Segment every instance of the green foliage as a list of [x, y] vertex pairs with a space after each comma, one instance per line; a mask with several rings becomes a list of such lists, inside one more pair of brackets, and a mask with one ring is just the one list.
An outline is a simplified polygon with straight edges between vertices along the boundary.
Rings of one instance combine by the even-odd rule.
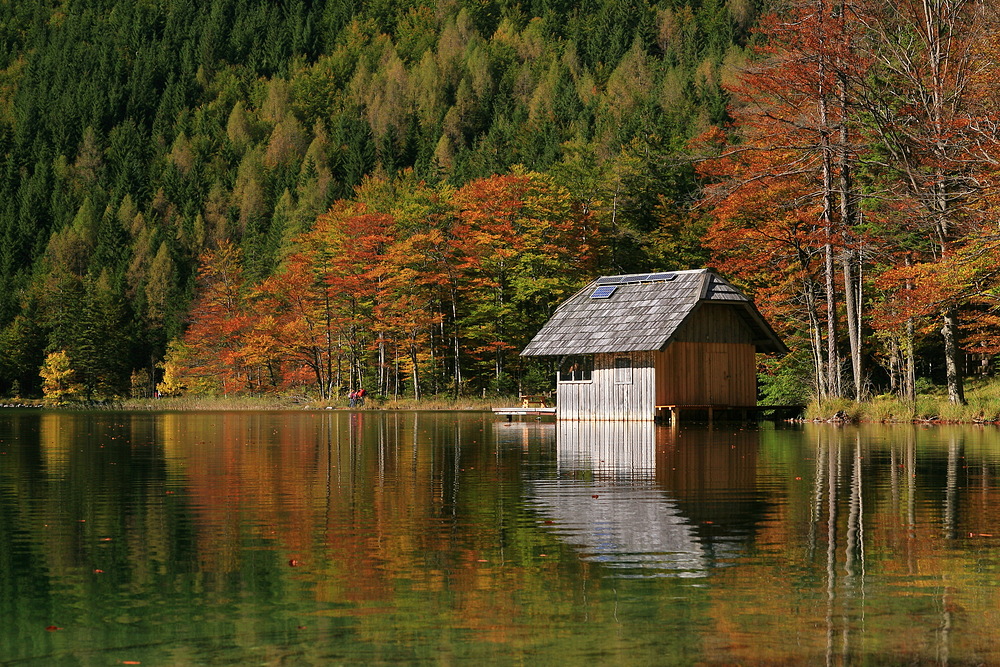
[[816, 394], [811, 384], [812, 380], [812, 371], [807, 349], [799, 347], [782, 358], [767, 358], [761, 364], [761, 368], [758, 374], [759, 384], [760, 403], [768, 405], [800, 405], [805, 403]]
[[[85, 0], [68, 10], [61, 5], [9, 4], [0, 29], [0, 350], [18, 348], [0, 362], [0, 389], [37, 390], [44, 341], [50, 350], [66, 349], [87, 393], [128, 393], [131, 372], [163, 357], [168, 340], [182, 333], [194, 292], [198, 256], [228, 240], [241, 249], [247, 278], [259, 283], [280, 270], [293, 244], [336, 199], [350, 199], [372, 173], [455, 187], [514, 170], [515, 165], [552, 176], [603, 234], [601, 260], [587, 270], [641, 271], [690, 265], [700, 260], [696, 220], [687, 220], [683, 239], [662, 229], [676, 220], [698, 189], [684, 148], [709, 119], [722, 120], [727, 96], [702, 74], [742, 48], [753, 11], [730, 12], [732, 3], [704, 2], [680, 7], [635, 0], [539, 1], [520, 6], [503, 0], [429, 5], [408, 1], [273, 4], [265, 0], [143, 3]], [[554, 270], [542, 252], [530, 255], [512, 284], [522, 297], [492, 310], [488, 302], [470, 304], [465, 323], [486, 340], [497, 317], [528, 331], [544, 318], [530, 285], [550, 288]], [[484, 361], [482, 384], [497, 370]]]
[[37, 311], [30, 307], [26, 312], [18, 315], [5, 327], [0, 332], [0, 378], [3, 378], [2, 391], [16, 395], [20, 393], [27, 395], [37, 394], [40, 388], [38, 370], [42, 363], [44, 338], [41, 327], [35, 318]]

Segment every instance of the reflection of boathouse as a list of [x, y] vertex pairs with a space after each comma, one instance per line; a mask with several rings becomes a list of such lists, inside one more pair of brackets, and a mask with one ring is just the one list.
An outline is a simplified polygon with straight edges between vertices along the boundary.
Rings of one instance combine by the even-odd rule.
[[557, 422], [556, 475], [527, 482], [527, 500], [563, 541], [577, 548], [584, 560], [598, 562], [630, 576], [666, 575], [688, 577], [704, 576], [719, 559], [736, 553], [751, 535], [763, 509], [755, 498], [757, 431], [680, 431], [654, 426], [652, 422], [622, 421], [562, 422]]
[[591, 420], [653, 420], [659, 406], [742, 407], [756, 406], [756, 352], [786, 353], [787, 349], [748, 298], [717, 275], [705, 269], [667, 273], [608, 276], [597, 279], [563, 303], [523, 351], [524, 356], [554, 356], [560, 359], [557, 392], [557, 419]]

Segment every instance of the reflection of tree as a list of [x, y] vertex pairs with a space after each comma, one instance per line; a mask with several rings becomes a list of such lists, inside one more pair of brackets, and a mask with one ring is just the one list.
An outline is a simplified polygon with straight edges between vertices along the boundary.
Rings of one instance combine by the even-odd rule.
[[[433, 628], [460, 628], [482, 641], [530, 644], [534, 631], [525, 615], [524, 591], [529, 591], [528, 607], [547, 603], [572, 615], [571, 605], [547, 585], [557, 564], [523, 567], [537, 557], [533, 524], [514, 517], [497, 522], [504, 515], [505, 485], [517, 481], [518, 470], [509, 457], [538, 456], [537, 440], [531, 452], [512, 447], [502, 460], [483, 447], [482, 419], [425, 418], [412, 414], [377, 415], [337, 413], [283, 419], [273, 415], [187, 415], [164, 418], [168, 454], [184, 463], [192, 505], [197, 508], [201, 567], [207, 571], [245, 572], [256, 544], [265, 543], [283, 557], [273, 566], [286, 573], [286, 586], [303, 587], [321, 608], [340, 609], [360, 619], [359, 638], [384, 644], [383, 634], [400, 625], [399, 632], [420, 634]], [[302, 565], [290, 569], [284, 562], [293, 560]]]
[[[581, 655], [654, 663], [674, 650], [692, 660], [733, 664], [891, 662], [997, 662], [992, 631], [1000, 622], [996, 581], [1000, 478], [995, 432], [968, 428], [846, 427], [736, 431], [593, 425], [593, 438], [565, 451], [553, 442], [558, 425], [533, 422], [508, 426], [484, 416], [331, 413], [164, 414], [0, 413], [0, 541], [13, 547], [0, 551], [0, 607], [12, 635], [48, 647], [45, 626], [56, 620], [82, 665], [95, 641], [149, 641], [158, 663], [197, 663], [203, 646], [229, 645], [241, 656], [261, 663], [260, 650], [319, 664], [342, 651], [411, 662], [438, 660], [443, 654], [541, 662]], [[650, 493], [686, 522], [687, 535], [709, 552], [699, 579], [623, 580], [601, 562], [589, 562], [559, 536], [562, 519], [552, 524], [525, 503], [529, 485], [569, 480]], [[0, 661], [14, 657], [0, 644]]]
[[[990, 635], [1000, 617], [996, 607], [995, 581], [982, 566], [982, 552], [969, 547], [968, 540], [990, 541], [1000, 513], [995, 479], [1000, 472], [990, 435], [969, 428], [920, 429], [912, 426], [847, 428], [824, 426], [806, 428], [807, 440], [795, 442], [774, 431], [762, 440], [761, 451], [771, 455], [759, 462], [758, 485], [775, 481], [761, 476], [766, 470], [788, 466], [784, 492], [772, 489], [771, 498], [786, 494], [788, 502], [775, 504], [755, 534], [755, 547], [747, 557], [748, 566], [718, 569], [719, 584], [712, 590], [716, 634], [709, 639], [708, 649], [722, 651], [734, 662], [801, 661], [832, 664], [868, 659], [889, 661], [980, 660], [995, 656]], [[735, 600], [729, 590], [738, 585], [743, 593]], [[767, 441], [772, 440], [787, 444], [780, 448]]]

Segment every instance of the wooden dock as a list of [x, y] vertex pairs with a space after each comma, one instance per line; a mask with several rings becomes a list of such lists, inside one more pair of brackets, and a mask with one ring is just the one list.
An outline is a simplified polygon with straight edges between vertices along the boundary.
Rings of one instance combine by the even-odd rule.
[[[670, 404], [656, 406], [656, 419], [675, 425], [680, 424], [682, 412], [695, 417], [694, 421], [740, 421], [744, 422], [760, 418], [765, 413], [772, 413], [775, 419], [785, 419], [800, 416], [805, 409], [805, 405], [774, 405], [736, 406], [711, 404]], [[515, 416], [556, 416], [556, 407], [508, 407], [506, 408], [492, 408], [494, 415], [505, 416], [509, 422]]]
[[539, 417], [548, 415], [555, 416], [556, 412], [556, 407], [513, 407], [509, 408], [492, 408], [493, 413], [497, 415], [506, 416], [508, 421], [511, 421], [514, 416], [534, 416]]

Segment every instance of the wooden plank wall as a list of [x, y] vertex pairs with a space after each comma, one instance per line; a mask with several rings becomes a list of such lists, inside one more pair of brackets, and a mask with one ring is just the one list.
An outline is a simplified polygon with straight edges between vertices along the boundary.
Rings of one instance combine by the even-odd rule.
[[674, 342], [708, 343], [753, 343], [753, 333], [735, 309], [740, 306], [704, 303], [688, 316], [673, 338]]
[[696, 343], [674, 342], [665, 351], [656, 353], [656, 365], [658, 369], [656, 387], [656, 405], [712, 405], [751, 406], [756, 405], [756, 362], [754, 345], [747, 343]]
[[[561, 420], [653, 420], [655, 416], [655, 381], [654, 352], [634, 352], [627, 353], [595, 355], [591, 382], [559, 382], [557, 390], [557, 418]], [[619, 357], [628, 357], [632, 359], [631, 383], [618, 382], [615, 359]]]
[[698, 430], [657, 429], [656, 434], [656, 478], [680, 498], [694, 499], [731, 490], [741, 490], [749, 493], [728, 497], [730, 502], [737, 502], [738, 497], [752, 499], [758, 476], [757, 470], [760, 434], [756, 429], [738, 430]]

